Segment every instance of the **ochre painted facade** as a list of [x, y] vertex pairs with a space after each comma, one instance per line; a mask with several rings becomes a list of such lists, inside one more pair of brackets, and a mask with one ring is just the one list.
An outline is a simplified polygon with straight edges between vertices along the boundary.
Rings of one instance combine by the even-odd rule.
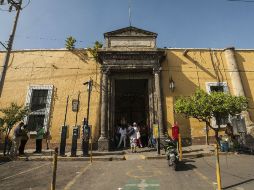
[[[101, 77], [100, 64], [95, 62], [85, 49], [72, 51], [64, 50], [30, 50], [14, 51], [11, 56], [7, 72], [4, 83], [3, 91], [0, 100], [0, 107], [8, 106], [12, 101], [25, 105], [25, 102], [29, 85], [54, 85], [50, 117], [49, 127], [52, 138], [51, 143], [60, 143], [60, 131], [64, 121], [66, 102], [67, 96], [69, 95], [69, 103], [66, 122], [69, 126], [68, 142], [71, 142], [71, 130], [75, 123], [75, 112], [72, 111], [71, 103], [72, 99], [77, 99], [79, 91], [81, 92], [80, 101], [80, 109], [78, 115], [78, 124], [81, 125], [83, 119], [86, 115], [87, 107], [87, 87], [82, 84], [92, 78], [94, 82], [91, 98], [90, 113], [90, 122], [93, 127], [93, 134], [95, 141], [99, 138], [100, 128], [100, 89]], [[174, 121], [178, 121], [183, 138], [199, 138], [205, 136], [204, 129], [204, 124], [194, 119], [186, 119], [178, 115], [175, 115], [173, 111], [173, 104], [177, 97], [182, 96], [188, 96], [194, 93], [195, 89], [199, 87], [206, 90], [206, 82], [226, 82], [228, 86], [229, 92], [232, 92], [232, 83], [229, 75], [229, 71], [225, 58], [225, 51], [221, 49], [164, 49], [166, 53], [166, 57], [162, 63], [161, 87], [162, 89], [162, 104], [166, 126], [169, 130]], [[250, 118], [254, 120], [254, 74], [254, 50], [235, 50], [235, 55], [246, 97], [248, 97]], [[176, 86], [174, 92], [171, 92], [169, 88], [169, 81], [172, 76]], [[3, 61], [4, 52], [0, 52], [0, 61]]]

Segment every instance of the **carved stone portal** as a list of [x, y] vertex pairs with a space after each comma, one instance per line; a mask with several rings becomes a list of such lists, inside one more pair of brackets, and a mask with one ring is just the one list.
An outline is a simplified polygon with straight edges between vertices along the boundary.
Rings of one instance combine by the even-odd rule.
[[[160, 136], [163, 136], [165, 131], [163, 124], [163, 112], [161, 103], [160, 80], [160, 73], [158, 69], [161, 67], [161, 63], [165, 56], [165, 51], [156, 48], [156, 40], [157, 34], [155, 33], [143, 30], [133, 27], [128, 27], [116, 31], [110, 32], [104, 34], [105, 38], [106, 46], [98, 51], [99, 58], [102, 68], [101, 117], [100, 137], [98, 141], [98, 149], [101, 151], [106, 151], [110, 149], [109, 145], [113, 140], [114, 138], [116, 122], [134, 122], [132, 121], [124, 121], [126, 116], [130, 120], [138, 117], [130, 116], [131, 114], [126, 113], [123, 120], [119, 121], [119, 106], [116, 106], [116, 99], [118, 102], [120, 97], [116, 98], [121, 90], [116, 91], [116, 83], [127, 84], [125, 80], [134, 80], [130, 82], [135, 85], [135, 80], [138, 84], [142, 81], [147, 86], [145, 94], [139, 94], [135, 91], [123, 91], [123, 98], [129, 97], [134, 99], [135, 104], [137, 104], [137, 96], [143, 96], [148, 104], [145, 110], [146, 125], [150, 126], [154, 123], [158, 123], [160, 127]], [[126, 110], [126, 112], [130, 112], [130, 110]], [[134, 95], [130, 93], [137, 93]]]

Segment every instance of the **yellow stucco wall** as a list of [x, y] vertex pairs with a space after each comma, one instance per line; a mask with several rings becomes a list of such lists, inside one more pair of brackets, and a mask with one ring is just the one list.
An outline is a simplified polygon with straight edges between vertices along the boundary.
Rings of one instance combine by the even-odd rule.
[[[34, 85], [47, 84], [54, 85], [54, 89], [50, 125], [52, 137], [52, 142], [56, 143], [60, 141], [60, 128], [63, 123], [67, 96], [70, 96], [67, 120], [67, 125], [74, 126], [75, 122], [75, 114], [71, 109], [71, 99], [77, 99], [79, 90], [81, 92], [80, 101], [80, 110], [78, 114], [78, 124], [80, 124], [86, 114], [87, 104], [87, 88], [82, 84], [92, 78], [94, 81], [94, 85], [91, 98], [90, 122], [93, 126], [93, 133], [96, 140], [99, 134], [100, 92], [100, 72], [99, 65], [87, 54], [85, 50], [74, 51], [74, 52], [63, 50], [27, 50], [25, 51], [16, 51], [11, 55], [2, 95], [0, 99], [0, 106], [3, 107], [14, 101], [20, 104], [24, 104], [29, 85]], [[175, 120], [179, 122], [180, 128], [183, 137], [201, 137], [205, 136], [204, 129], [204, 123], [201, 123], [194, 119], [186, 119], [173, 113], [173, 105], [178, 96], [188, 96], [194, 93], [195, 89], [199, 87], [206, 90], [206, 82], [227, 82], [230, 92], [232, 92], [232, 87], [228, 69], [223, 50], [195, 49], [189, 49], [186, 57], [183, 55], [184, 49], [166, 49], [167, 56], [165, 60], [162, 64], [162, 80], [163, 104], [165, 119], [169, 130]], [[252, 120], [254, 119], [254, 115], [253, 111], [254, 105], [253, 99], [254, 95], [254, 50], [236, 50], [236, 58], [240, 71], [245, 92], [249, 100], [250, 114]], [[169, 91], [169, 80], [171, 76], [175, 83], [176, 87], [174, 92]], [[0, 53], [0, 61], [2, 62], [4, 53]], [[70, 143], [71, 138], [67, 139]], [[68, 136], [71, 137], [71, 131]]]
[[[91, 96], [90, 117], [90, 122], [93, 126], [93, 133], [96, 138], [98, 135], [98, 130], [94, 130], [99, 124], [100, 77], [99, 67], [92, 58], [87, 55], [85, 51], [77, 51], [73, 52], [69, 51], [22, 51], [11, 54], [10, 60], [6, 77], [5, 79], [4, 88], [0, 101], [1, 107], [4, 107], [13, 101], [19, 104], [25, 104], [25, 101], [29, 85], [54, 85], [54, 89], [52, 101], [52, 108], [50, 118], [50, 129], [52, 136], [52, 142], [60, 142], [60, 131], [62, 124], [63, 126], [67, 96], [69, 95], [69, 103], [66, 123], [70, 125], [70, 129], [75, 125], [75, 112], [72, 112], [72, 106], [71, 105], [72, 99], [77, 99], [79, 90], [81, 92], [80, 99], [80, 109], [78, 115], [78, 124], [82, 124], [83, 117], [86, 116], [87, 108], [87, 87], [82, 84], [92, 78], [94, 82], [94, 85]], [[71, 131], [73, 130], [69, 130], [69, 137], [71, 137]], [[71, 138], [67, 139], [70, 143]]]
[[[173, 105], [178, 96], [188, 96], [194, 93], [195, 89], [198, 87], [206, 91], [206, 82], [227, 82], [230, 93], [232, 93], [232, 85], [226, 60], [224, 50], [194, 49], [189, 49], [186, 57], [184, 54], [185, 49], [171, 49], [167, 51], [167, 58], [163, 63], [162, 76], [164, 100], [166, 108], [165, 115], [170, 135], [170, 128], [176, 120], [179, 124], [181, 133], [183, 137], [200, 137], [205, 136], [204, 128], [205, 124], [200, 122], [195, 119], [187, 119], [179, 115], [173, 113]], [[254, 74], [253, 76], [254, 68], [254, 57], [253, 50], [248, 51], [246, 50], [236, 50], [236, 58], [245, 92], [249, 102], [249, 111], [252, 121], [254, 117], [253, 109], [254, 81]], [[172, 75], [176, 87], [174, 92], [170, 92], [169, 87], [169, 80]], [[209, 135], [214, 135], [211, 131]]]

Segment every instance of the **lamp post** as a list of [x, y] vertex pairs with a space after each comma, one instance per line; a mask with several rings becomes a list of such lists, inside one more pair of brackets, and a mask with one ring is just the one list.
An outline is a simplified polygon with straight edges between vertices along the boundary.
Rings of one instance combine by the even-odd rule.
[[[92, 130], [89, 127], [89, 118], [90, 102], [91, 93], [92, 89], [93, 81], [91, 78], [90, 80], [84, 83], [83, 84], [83, 85], [87, 85], [88, 94], [88, 98], [87, 113], [87, 118], [84, 118], [84, 123], [82, 128], [83, 130], [82, 129], [83, 137], [82, 142], [83, 156], [87, 156], [88, 155], [89, 143], [89, 137], [91, 141], [92, 144], [92, 139], [91, 134]], [[91, 163], [92, 161], [92, 156], [91, 158]], [[92, 151], [91, 152], [91, 157], [92, 155]], [[92, 149], [92, 145], [91, 148]]]
[[90, 98], [92, 89], [93, 81], [91, 78], [90, 80], [84, 83], [83, 84], [83, 85], [87, 85], [88, 95], [88, 99], [87, 114], [87, 124], [89, 124], [89, 117], [90, 103]]

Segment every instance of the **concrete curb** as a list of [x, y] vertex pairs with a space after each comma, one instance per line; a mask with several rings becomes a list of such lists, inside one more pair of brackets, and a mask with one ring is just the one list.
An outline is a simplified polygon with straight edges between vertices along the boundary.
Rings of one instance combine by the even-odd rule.
[[[183, 159], [189, 158], [190, 159], [205, 157], [207, 157], [214, 156], [214, 152], [206, 152], [208, 153], [204, 153], [188, 154], [183, 154]], [[148, 160], [162, 159], [166, 159], [166, 156], [164, 155], [156, 155], [152, 156], [145, 156], [145, 159]], [[222, 156], [228, 155], [232, 155], [235, 153], [233, 152], [220, 152], [219, 154]]]
[[[21, 157], [17, 157], [17, 159], [13, 159], [7, 156], [0, 156], [0, 161], [2, 162], [6, 162], [14, 160], [19, 161], [51, 161], [53, 160], [53, 156], [35, 156]], [[114, 154], [113, 156], [108, 153], [106, 153], [105, 156], [93, 156], [93, 161], [122, 161], [126, 160], [126, 156], [128, 155], [122, 155]], [[191, 153], [187, 154], [183, 154], [183, 159], [191, 159], [205, 157], [214, 156], [214, 152], [206, 152], [204, 153], [197, 153], [193, 154]], [[64, 157], [58, 156], [58, 161], [90, 161], [90, 157], [79, 157], [81, 156], [73, 157]], [[140, 160], [155, 160], [166, 159], [166, 155], [144, 155], [140, 154], [141, 158]], [[220, 152], [220, 155], [230, 155], [235, 154], [234, 152]]]
[[[34, 157], [36, 156], [32, 156], [28, 157], [18, 157], [17, 160], [20, 161], [53, 161], [53, 157], [49, 156], [42, 156]], [[98, 157], [93, 157], [93, 161], [116, 161], [125, 160], [125, 158], [124, 156], [112, 157], [113, 156], [108, 157], [96, 156]], [[90, 157], [58, 157], [58, 161], [90, 161]]]

